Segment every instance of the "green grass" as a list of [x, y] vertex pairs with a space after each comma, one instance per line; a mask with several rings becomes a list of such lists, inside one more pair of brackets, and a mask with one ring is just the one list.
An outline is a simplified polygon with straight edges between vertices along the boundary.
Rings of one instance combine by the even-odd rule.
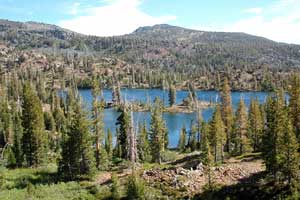
[[253, 153], [248, 153], [238, 156], [234, 157], [239, 160], [250, 158], [258, 159], [261, 158], [261, 152], [257, 152]]
[[96, 199], [96, 195], [101, 191], [98, 189], [96, 190], [91, 187], [91, 182], [57, 182], [56, 171], [56, 165], [50, 165], [41, 168], [33, 169], [28, 168], [26, 169], [16, 169], [10, 170], [3, 168], [0, 169], [0, 200], [8, 200], [39, 199], [52, 200], [77, 199]]

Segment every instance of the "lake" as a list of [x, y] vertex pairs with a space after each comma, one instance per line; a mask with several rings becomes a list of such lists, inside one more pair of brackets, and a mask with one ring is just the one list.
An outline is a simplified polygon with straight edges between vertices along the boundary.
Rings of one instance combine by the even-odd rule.
[[[180, 132], [184, 125], [189, 131], [191, 122], [197, 122], [196, 113], [164, 113], [163, 118], [165, 119], [166, 123], [169, 133], [169, 147], [172, 148], [177, 146], [178, 141]], [[160, 97], [163, 101], [165, 105], [168, 105], [168, 90], [154, 89], [121, 89], [122, 98], [129, 102], [134, 101], [149, 102], [150, 100], [152, 103], [155, 97]], [[249, 106], [251, 98], [257, 98], [261, 103], [265, 101], [268, 93], [264, 92], [232, 92], [232, 103], [234, 108], [236, 108], [242, 96], [247, 106]], [[116, 110], [111, 108], [112, 109], [105, 109], [104, 114], [104, 118], [105, 130], [110, 129], [114, 134], [116, 129], [116, 120], [119, 114]], [[220, 99], [218, 91], [197, 91], [198, 99], [204, 101], [208, 101], [219, 102]], [[148, 127], [150, 122], [150, 112], [134, 112], [134, 120], [135, 124], [145, 121]], [[91, 109], [92, 97], [91, 90], [79, 90], [79, 91], [86, 106], [89, 110]], [[179, 103], [188, 96], [188, 91], [181, 90], [176, 92], [176, 102]], [[213, 108], [209, 108], [202, 111], [203, 119], [207, 121], [211, 118], [213, 112]], [[112, 97], [111, 90], [106, 89], [103, 91], [103, 95], [106, 101], [111, 101]]]

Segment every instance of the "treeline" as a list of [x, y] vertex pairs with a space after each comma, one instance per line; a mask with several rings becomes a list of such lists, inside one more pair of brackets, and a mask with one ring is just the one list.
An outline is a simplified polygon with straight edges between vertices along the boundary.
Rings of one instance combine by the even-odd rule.
[[[266, 39], [239, 33], [224, 33], [202, 32], [165, 25], [160, 25], [152, 27], [141, 28], [132, 34], [116, 37], [105, 37], [85, 36], [50, 25], [35, 23], [30, 23], [29, 29], [26, 23], [22, 23], [0, 20], [0, 43], [9, 46], [14, 49], [7, 51], [8, 59], [0, 61], [8, 70], [14, 65], [23, 66], [29, 60], [33, 60], [29, 54], [34, 54], [38, 57], [42, 54], [47, 54], [47, 60], [36, 60], [37, 62], [27, 63], [27, 67], [38, 68], [44, 64], [43, 69], [47, 75], [52, 74], [56, 79], [70, 75], [70, 71], [74, 71], [78, 88], [92, 88], [92, 74], [100, 73], [103, 77], [103, 84], [108, 88], [113, 86], [112, 82], [113, 72], [118, 72], [116, 76], [122, 87], [137, 88], [168, 88], [168, 80], [174, 80], [176, 87], [186, 89], [186, 82], [193, 82], [195, 88], [207, 90], [220, 89], [221, 81], [220, 77], [230, 77], [230, 85], [232, 90], [240, 90], [271, 91], [279, 87], [286, 87], [289, 75], [299, 71], [299, 46], [293, 45], [279, 44]], [[7, 56], [2, 52], [3, 57]], [[20, 55], [15, 55], [17, 51]]]

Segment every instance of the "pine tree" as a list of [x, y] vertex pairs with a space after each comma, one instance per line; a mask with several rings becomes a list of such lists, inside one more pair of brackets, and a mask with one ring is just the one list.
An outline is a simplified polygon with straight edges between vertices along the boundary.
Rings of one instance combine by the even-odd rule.
[[288, 93], [290, 97], [289, 102], [289, 114], [291, 118], [292, 122], [292, 124], [296, 132], [296, 135], [298, 139], [299, 142], [300, 140], [300, 114], [299, 116], [300, 110], [300, 79], [298, 75], [293, 75], [291, 79], [290, 87], [288, 89]]
[[259, 104], [258, 100], [255, 100], [251, 99], [249, 111], [249, 133], [251, 140], [251, 144], [254, 152], [261, 150], [261, 147], [264, 122], [261, 110]]
[[276, 158], [275, 149], [276, 144], [275, 125], [275, 112], [276, 110], [275, 105], [275, 101], [274, 97], [269, 96], [267, 99], [266, 104], [265, 102], [266, 123], [263, 136], [262, 139], [262, 153], [266, 166], [266, 170], [269, 172], [275, 172], [273, 164], [274, 165], [276, 161], [275, 158]]
[[111, 178], [112, 183], [111, 190], [111, 199], [113, 200], [117, 200], [121, 199], [120, 190], [120, 185], [119, 180], [116, 174], [114, 173], [112, 173]]
[[12, 140], [13, 137], [12, 132], [12, 124], [11, 113], [9, 109], [10, 106], [7, 99], [4, 99], [4, 100], [0, 102], [0, 147], [2, 147], [2, 148], [6, 145], [12, 144], [13, 141]]
[[13, 145], [12, 150], [13, 150], [16, 161], [16, 165], [17, 167], [21, 167], [23, 162], [23, 158], [22, 143], [23, 130], [21, 118], [20, 113], [18, 112], [15, 104], [12, 104], [12, 111], [13, 129]]
[[140, 131], [138, 138], [138, 150], [139, 160], [143, 162], [148, 161], [150, 161], [150, 150], [148, 134], [146, 127], [146, 123], [144, 122], [143, 124], [139, 124], [139, 133]]
[[[281, 165], [279, 169], [281, 170], [285, 177], [285, 179], [287, 179], [289, 184], [295, 184], [294, 187], [299, 184], [299, 167], [300, 159], [298, 150], [299, 148], [299, 144], [298, 144], [296, 135], [293, 129], [293, 127], [291, 121], [288, 117], [287, 110], [284, 117], [285, 119], [285, 123], [283, 124], [285, 132], [283, 134], [281, 139], [280, 140], [279, 151], [278, 149], [281, 159]], [[298, 188], [299, 190], [299, 185]]]
[[176, 102], [176, 89], [174, 85], [171, 85], [169, 88], [169, 95], [168, 93], [169, 97], [169, 104], [171, 108]]
[[55, 123], [56, 127], [55, 128], [57, 132], [61, 133], [65, 131], [67, 124], [66, 117], [63, 111], [63, 110], [60, 105], [57, 105], [54, 110], [53, 112], [53, 116]]
[[44, 119], [45, 129], [49, 131], [55, 131], [56, 127], [54, 118], [51, 112], [44, 112]]
[[115, 147], [113, 151], [114, 156], [120, 158], [122, 157], [122, 148], [120, 142], [121, 141], [119, 128], [116, 128], [116, 143]]
[[235, 124], [236, 130], [235, 136], [236, 135], [234, 143], [235, 143], [236, 150], [239, 155], [246, 153], [251, 151], [250, 142], [250, 140], [248, 136], [248, 120], [246, 108], [245, 104], [243, 99], [241, 97], [238, 108], [236, 112], [236, 120]]
[[210, 134], [212, 147], [212, 151], [214, 156], [214, 162], [216, 163], [223, 162], [224, 156], [224, 148], [226, 140], [226, 136], [224, 124], [221, 117], [221, 112], [220, 107], [218, 104], [214, 113], [212, 121], [210, 123]]
[[121, 158], [126, 159], [127, 159], [128, 154], [128, 150], [127, 147], [128, 147], [127, 143], [128, 137], [128, 133], [130, 129], [130, 124], [131, 122], [129, 113], [126, 108], [125, 106], [119, 109], [120, 112], [120, 116], [118, 117], [116, 125], [117, 125], [120, 127], [118, 128], [119, 134], [117, 138], [118, 140], [117, 142], [121, 150]]
[[188, 145], [191, 151], [195, 151], [197, 147], [197, 141], [196, 136], [197, 132], [197, 128], [196, 126], [192, 124], [191, 127], [189, 140]]
[[91, 178], [95, 171], [95, 165], [92, 147], [92, 142], [87, 119], [86, 115], [81, 108], [80, 104], [76, 102], [72, 107], [73, 107], [74, 112], [71, 117], [71, 121], [68, 128], [66, 136], [64, 139], [62, 146], [61, 160], [59, 162], [58, 173], [66, 180], [75, 180], [81, 178]]
[[141, 179], [139, 179], [137, 175], [133, 173], [130, 177], [129, 175], [127, 186], [127, 192], [126, 190], [127, 195], [127, 199], [130, 200], [144, 199], [145, 197], [145, 188], [144, 184]]
[[208, 135], [209, 133], [209, 128], [207, 123], [206, 125], [205, 121], [202, 126], [203, 127], [201, 137], [201, 155], [201, 160], [204, 165], [209, 166], [212, 164], [213, 160], [211, 153], [211, 149]]
[[127, 139], [127, 150], [128, 148], [127, 158], [133, 163], [134, 163], [138, 160], [137, 143], [136, 130], [134, 126], [133, 109], [131, 104], [130, 109], [130, 124]]
[[197, 133], [198, 131], [197, 138], [197, 149], [200, 149], [201, 147], [201, 131], [203, 127], [202, 126], [205, 122], [203, 120], [202, 116], [202, 112], [200, 108], [199, 107], [198, 102], [197, 105]]
[[233, 113], [231, 97], [231, 91], [228, 80], [226, 77], [224, 80], [222, 89], [221, 94], [221, 103], [222, 119], [224, 123], [225, 127], [226, 137], [226, 144], [225, 149], [227, 152], [231, 152], [232, 148], [232, 144], [231, 137], [233, 122]]
[[101, 151], [102, 153], [104, 148], [103, 145], [104, 136], [103, 129], [104, 125], [103, 124], [103, 118], [104, 104], [103, 99], [99, 100], [99, 95], [103, 94], [102, 93], [100, 89], [99, 84], [96, 78], [94, 76], [93, 80], [92, 93], [93, 98], [92, 107], [92, 120], [93, 118], [92, 125], [92, 129], [94, 133], [95, 140], [95, 144], [96, 150], [95, 148], [96, 167], [100, 169]]
[[161, 108], [162, 104], [160, 99], [156, 97], [152, 112], [151, 113], [151, 121], [150, 138], [151, 152], [152, 156], [152, 160], [155, 162], [161, 163], [161, 154], [164, 150], [166, 145], [166, 136], [167, 132], [166, 130], [165, 123], [162, 117], [162, 113]]
[[185, 126], [183, 126], [180, 134], [178, 145], [178, 149], [180, 152], [184, 152], [186, 147], [186, 130]]
[[266, 165], [267, 171], [271, 173], [275, 176], [275, 180], [279, 179], [278, 178], [278, 173], [282, 167], [281, 164], [282, 155], [281, 154], [281, 142], [284, 135], [286, 131], [285, 126], [286, 121], [285, 112], [284, 96], [282, 91], [278, 91], [274, 97], [269, 97], [266, 103], [266, 128], [265, 133], [263, 139], [263, 155]]
[[23, 90], [22, 119], [23, 132], [22, 143], [22, 148], [25, 155], [25, 158], [28, 166], [37, 166], [41, 164], [46, 161], [47, 157], [48, 142], [46, 132], [45, 134], [44, 119], [41, 103], [36, 93], [32, 89], [29, 83], [25, 83]]
[[7, 146], [9, 147], [5, 149], [5, 154], [6, 154], [5, 156], [7, 161], [6, 163], [6, 167], [9, 168], [15, 168], [16, 166], [16, 159], [13, 151], [11, 147], [12, 146]]
[[119, 82], [117, 82], [117, 84], [113, 86], [112, 91], [112, 100], [114, 104], [115, 105], [120, 106], [121, 104], [121, 90]]
[[107, 152], [108, 157], [111, 159], [113, 154], [113, 136], [111, 131], [110, 130], [109, 128], [107, 131], [105, 142], [105, 148]]
[[202, 126], [203, 128], [201, 136], [201, 146], [200, 144], [201, 150], [201, 160], [204, 165], [207, 166], [208, 171], [207, 172], [208, 184], [211, 189], [212, 185], [212, 180], [211, 167], [213, 163], [213, 157], [211, 153], [211, 149], [209, 140], [208, 135], [208, 128], [209, 128], [205, 122]]

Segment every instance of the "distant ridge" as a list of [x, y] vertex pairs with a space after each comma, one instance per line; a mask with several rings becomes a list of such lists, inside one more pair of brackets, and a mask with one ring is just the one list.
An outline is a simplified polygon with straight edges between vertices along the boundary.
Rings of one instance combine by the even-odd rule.
[[55, 25], [35, 22], [17, 22], [6, 20], [0, 20], [0, 41], [22, 49], [43, 49], [54, 48], [59, 50], [85, 52], [113, 56], [134, 64], [146, 64], [153, 67], [160, 65], [167, 67], [178, 67], [183, 68], [191, 65], [200, 66], [213, 66], [219, 68], [226, 66], [242, 67], [246, 65], [250, 67], [253, 65], [258, 66], [265, 65], [282, 68], [291, 67], [300, 67], [300, 45], [287, 44], [275, 42], [265, 38], [242, 33], [213, 32], [193, 30], [166, 24], [162, 24], [137, 28], [133, 33], [120, 36], [106, 37], [89, 36], [77, 33], [60, 27]]

